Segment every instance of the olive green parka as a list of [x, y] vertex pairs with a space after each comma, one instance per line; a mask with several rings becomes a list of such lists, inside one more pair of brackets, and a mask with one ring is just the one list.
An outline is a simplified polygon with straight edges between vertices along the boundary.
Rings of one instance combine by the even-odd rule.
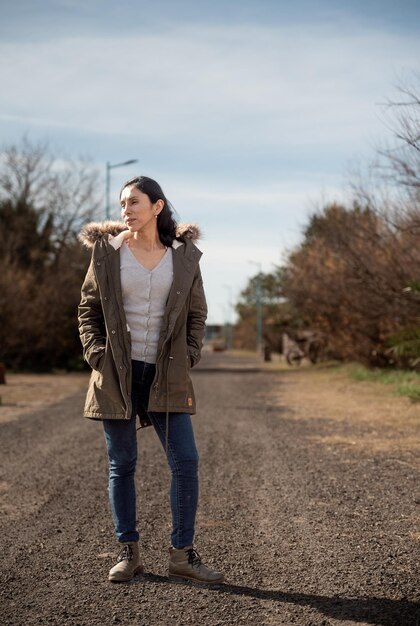
[[[81, 291], [81, 300], [78, 311], [79, 329], [84, 357], [92, 369], [83, 416], [93, 419], [130, 419], [132, 414], [131, 395], [131, 344], [130, 331], [124, 312], [120, 276], [120, 247], [131, 234], [119, 221], [88, 224], [78, 237], [86, 246], [93, 248], [91, 261]], [[207, 307], [199, 265], [199, 260], [202, 254], [193, 242], [200, 236], [196, 225], [180, 225], [177, 230], [177, 236], [172, 245], [173, 261], [173, 281], [166, 304], [158, 345], [155, 376], [149, 398], [148, 411], [196, 413], [196, 406], [194, 392], [189, 374], [190, 368], [197, 364], [200, 358], [207, 314]], [[139, 415], [141, 427], [151, 425], [148, 415]]]

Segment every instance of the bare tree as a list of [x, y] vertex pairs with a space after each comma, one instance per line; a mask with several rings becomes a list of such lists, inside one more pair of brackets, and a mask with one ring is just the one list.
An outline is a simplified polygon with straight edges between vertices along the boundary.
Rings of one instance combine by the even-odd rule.
[[[18, 212], [28, 206], [36, 217], [38, 232], [50, 238], [52, 259], [54, 262], [60, 254], [63, 247], [74, 241], [75, 235], [83, 224], [93, 219], [99, 210], [101, 198], [98, 192], [98, 171], [86, 158], [76, 161], [54, 158], [49, 152], [45, 143], [32, 144], [25, 137], [21, 144], [6, 147], [1, 156], [0, 167], [0, 199], [3, 205], [7, 203]], [[7, 246], [8, 241], [1, 241]], [[10, 242], [10, 232], [7, 236]]]
[[2, 352], [0, 358], [10, 365], [41, 368], [67, 364], [80, 353], [76, 327], [76, 312], [81, 282], [87, 262], [86, 254], [77, 242], [77, 234], [82, 224], [94, 218], [99, 208], [101, 199], [98, 189], [100, 181], [97, 170], [86, 160], [68, 161], [51, 156], [45, 144], [32, 144], [25, 138], [20, 145], [7, 147], [0, 156], [0, 343]]
[[383, 158], [380, 164], [391, 180], [404, 189], [413, 202], [418, 205], [420, 201], [420, 95], [418, 86], [400, 85], [398, 90], [401, 97], [397, 100], [388, 100], [386, 107], [392, 117], [390, 127], [396, 140], [395, 146], [382, 148], [379, 153]]
[[[356, 358], [378, 364], [392, 363], [397, 358], [399, 363], [407, 365], [398, 338], [409, 347], [411, 358], [417, 344], [420, 357], [420, 343], [418, 339], [420, 323], [420, 99], [417, 89], [400, 87], [400, 100], [388, 101], [386, 111], [391, 117], [390, 127], [394, 134], [394, 143], [378, 150], [378, 157], [366, 176], [354, 178], [352, 182], [353, 202], [348, 206], [329, 205], [313, 216], [306, 230], [304, 242], [289, 258], [284, 289], [292, 304], [307, 319], [309, 324], [326, 332], [335, 356], [342, 358]], [[420, 362], [414, 359], [411, 364]]]

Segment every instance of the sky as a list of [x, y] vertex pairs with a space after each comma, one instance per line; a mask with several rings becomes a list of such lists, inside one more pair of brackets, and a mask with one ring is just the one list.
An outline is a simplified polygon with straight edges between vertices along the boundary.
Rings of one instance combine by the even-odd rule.
[[416, 0], [350, 0], [340, 3], [335, 0], [205, 0], [118, 0], [0, 0], [0, 148], [20, 141], [25, 134], [32, 141], [47, 141], [53, 151], [72, 159], [88, 156], [98, 167], [105, 189], [105, 164], [137, 159], [137, 164], [111, 170], [111, 216], [119, 218], [118, 191], [124, 181], [140, 173], [156, 179], [175, 208], [180, 221], [198, 223], [204, 235], [198, 245], [203, 253], [201, 264], [209, 308], [209, 324], [233, 321], [233, 303], [259, 268], [266, 273], [274, 269], [299, 242], [309, 215], [324, 202], [346, 198], [346, 183], [351, 169], [367, 166], [379, 145], [390, 138], [390, 130], [384, 118], [384, 102], [397, 96], [397, 85], [419, 74], [420, 44], [420, 3]]

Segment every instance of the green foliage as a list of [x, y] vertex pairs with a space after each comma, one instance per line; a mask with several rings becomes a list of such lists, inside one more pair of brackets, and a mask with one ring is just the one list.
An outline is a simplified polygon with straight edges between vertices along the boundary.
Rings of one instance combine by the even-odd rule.
[[396, 388], [394, 392], [396, 396], [402, 396], [407, 397], [416, 402], [420, 402], [420, 384], [415, 385], [401, 385]]
[[381, 384], [393, 386], [393, 394], [399, 396], [408, 397], [414, 401], [420, 401], [420, 373], [406, 370], [394, 370], [377, 368], [371, 369], [360, 366], [350, 366], [349, 373], [353, 380], [362, 381], [373, 382]]
[[240, 315], [248, 309], [253, 309], [256, 305], [257, 293], [260, 289], [260, 298], [264, 306], [269, 307], [275, 307], [284, 300], [282, 292], [282, 281], [283, 269], [278, 267], [273, 273], [264, 273], [260, 272], [249, 280], [247, 285], [240, 295], [239, 301], [237, 305], [237, 311]]
[[71, 367], [78, 363], [81, 351], [77, 328], [77, 307], [80, 296], [80, 287], [90, 257], [77, 241], [77, 233], [82, 223], [92, 218], [98, 204], [95, 189], [96, 172], [89, 169], [85, 163], [75, 166], [69, 162], [64, 168], [61, 162], [59, 169], [44, 147], [34, 146], [25, 141], [19, 146], [12, 146], [4, 151], [0, 170], [0, 361], [15, 369], [44, 371], [58, 367]]
[[352, 366], [350, 369], [350, 375], [352, 379], [360, 381], [377, 382], [383, 384], [389, 385], [415, 383], [420, 383], [420, 373], [411, 371], [376, 368], [371, 369], [361, 366]]
[[240, 298], [236, 306], [236, 310], [239, 316], [239, 321], [234, 332], [236, 348], [251, 349], [255, 348], [256, 334], [257, 298], [259, 297], [262, 305], [263, 317], [263, 336], [265, 344], [273, 350], [281, 352], [282, 346], [282, 335], [285, 330], [304, 328], [306, 324], [304, 319], [300, 315], [291, 302], [286, 299], [283, 292], [283, 286], [286, 271], [284, 267], [276, 267], [272, 273], [260, 273], [252, 277], [245, 288], [240, 294]]
[[420, 282], [416, 280], [411, 280], [413, 281], [409, 281], [406, 287], [405, 287], [403, 291], [411, 292], [410, 291], [420, 292]]
[[420, 363], [420, 328], [415, 328], [413, 329], [405, 329], [394, 335], [389, 338], [389, 343], [391, 351], [397, 358], [404, 358], [414, 367]]

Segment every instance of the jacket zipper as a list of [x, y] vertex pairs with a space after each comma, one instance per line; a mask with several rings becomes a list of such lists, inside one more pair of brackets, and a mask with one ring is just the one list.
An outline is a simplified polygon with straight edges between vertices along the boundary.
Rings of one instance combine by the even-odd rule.
[[169, 437], [169, 372], [170, 366], [174, 358], [172, 355], [173, 345], [173, 335], [171, 336], [170, 353], [167, 366], [166, 377], [166, 410], [165, 433], [165, 450], [166, 456], [168, 455]]
[[155, 394], [155, 398], [157, 401], [158, 391], [159, 393], [161, 375], [160, 374], [161, 364], [160, 366], [159, 360], [161, 360], [161, 356], [167, 343], [171, 340], [171, 344], [170, 355], [172, 352], [172, 344], [173, 338], [172, 336], [173, 330], [172, 328], [171, 335], [166, 337], [163, 343], [159, 353], [157, 356], [156, 365], [156, 381], [153, 386]]
[[[122, 397], [126, 399], [126, 403], [127, 412], [129, 415], [128, 420], [131, 416], [132, 409], [131, 402], [131, 394], [129, 390], [129, 378], [131, 374], [131, 366], [129, 370], [125, 363], [125, 380], [126, 384], [127, 394], [124, 394], [123, 387], [121, 383], [121, 377], [119, 374], [118, 377]], [[116, 336], [122, 355], [124, 355], [126, 351], [124, 346], [121, 345], [121, 338], [124, 345], [126, 339], [124, 336], [120, 337], [120, 333], [116, 332]], [[106, 274], [110, 281], [112, 288], [113, 293], [115, 293], [115, 285], [113, 277], [108, 266]], [[118, 311], [118, 315], [120, 328], [124, 328], [121, 317], [119, 307], [116, 307]], [[106, 264], [110, 263], [109, 262], [107, 257], [105, 257]]]

